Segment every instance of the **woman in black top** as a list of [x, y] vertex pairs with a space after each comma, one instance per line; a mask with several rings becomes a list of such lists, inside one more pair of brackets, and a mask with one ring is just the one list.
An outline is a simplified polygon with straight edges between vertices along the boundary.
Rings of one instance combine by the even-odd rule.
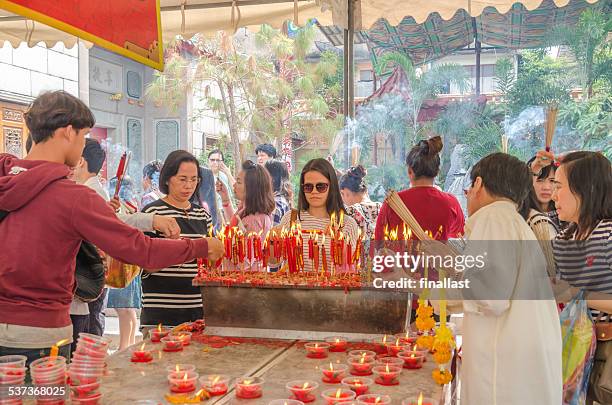
[[[141, 326], [154, 326], [160, 324], [172, 326], [203, 318], [202, 298], [200, 289], [192, 286], [192, 279], [197, 273], [197, 260], [166, 268], [154, 273], [146, 274], [142, 279], [143, 297], [143, 308], [141, 316]], [[209, 228], [212, 222], [209, 213], [203, 208], [189, 201], [196, 190], [201, 179], [198, 162], [195, 157], [186, 151], [178, 150], [169, 154], [160, 173], [160, 190], [167, 196], [146, 206], [142, 211], [175, 218], [181, 230], [181, 237], [194, 239], [207, 236]]]

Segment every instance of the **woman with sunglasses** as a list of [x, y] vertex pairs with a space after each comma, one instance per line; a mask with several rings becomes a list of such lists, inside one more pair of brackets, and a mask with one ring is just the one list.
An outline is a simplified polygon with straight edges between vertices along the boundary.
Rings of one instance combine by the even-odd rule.
[[[443, 192], [434, 185], [435, 178], [438, 174], [440, 169], [440, 158], [439, 154], [443, 146], [440, 136], [436, 136], [428, 140], [422, 140], [410, 150], [406, 158], [410, 188], [399, 192], [399, 196], [423, 229], [430, 232], [435, 239], [442, 240], [458, 237], [463, 234], [465, 221], [462, 209], [457, 199], [451, 194]], [[385, 229], [390, 231], [398, 228], [398, 235], [402, 236], [403, 223], [399, 216], [384, 202], [378, 216], [375, 231], [375, 240], [382, 241], [385, 235]]]
[[223, 182], [217, 181], [217, 191], [221, 197], [223, 210], [226, 218], [229, 218], [229, 227], [237, 227], [247, 234], [253, 232], [261, 235], [262, 241], [272, 226], [272, 214], [276, 207], [272, 186], [272, 180], [268, 172], [263, 166], [256, 164], [248, 159], [242, 165], [242, 169], [236, 178], [233, 188], [235, 198], [238, 202], [238, 210], [235, 212], [230, 202], [228, 190]]
[[[343, 219], [340, 229], [346, 240], [350, 242], [354, 251], [358, 235], [358, 226], [354, 219], [344, 214], [344, 207], [335, 170], [327, 160], [321, 158], [310, 160], [301, 171], [297, 211], [295, 220], [300, 223], [302, 231], [304, 251], [304, 271], [315, 271], [313, 260], [307, 260], [309, 239], [313, 235], [321, 244], [325, 235], [325, 248], [327, 264], [331, 264], [331, 247], [329, 229], [331, 216], [333, 213], [338, 223], [341, 216]], [[292, 210], [283, 215], [280, 225], [274, 230], [279, 232], [283, 229], [290, 229], [292, 220]], [[321, 272], [323, 260], [321, 257], [318, 268]]]
[[[169, 267], [154, 273], [144, 273], [142, 280], [143, 298], [143, 309], [141, 315], [141, 326], [152, 327], [161, 324], [171, 326], [204, 318], [201, 291], [197, 288], [192, 286], [192, 280], [197, 274], [197, 260]], [[166, 196], [145, 206], [143, 212], [172, 217], [176, 220], [180, 228], [180, 236], [184, 238], [195, 239], [207, 236], [209, 228], [212, 223], [210, 215], [205, 209], [190, 201], [201, 180], [198, 160], [189, 152], [182, 150], [178, 150], [169, 154], [160, 172], [159, 188]], [[159, 237], [157, 233], [150, 236]]]

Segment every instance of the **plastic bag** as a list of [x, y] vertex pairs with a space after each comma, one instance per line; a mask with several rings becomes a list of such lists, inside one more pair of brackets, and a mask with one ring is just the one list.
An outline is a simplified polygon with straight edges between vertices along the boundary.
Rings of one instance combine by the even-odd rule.
[[596, 347], [596, 338], [593, 320], [584, 297], [584, 292], [582, 289], [565, 307], [560, 315], [563, 343], [562, 359], [563, 375], [563, 405], [585, 405], [590, 372], [593, 364], [593, 359]]

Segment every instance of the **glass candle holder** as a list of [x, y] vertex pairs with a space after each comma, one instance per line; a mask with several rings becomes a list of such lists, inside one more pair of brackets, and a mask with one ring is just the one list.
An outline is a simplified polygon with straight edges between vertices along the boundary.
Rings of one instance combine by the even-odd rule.
[[174, 364], [176, 365], [166, 367], [166, 370], [168, 374], [175, 373], [182, 373], [190, 371], [195, 371], [196, 369], [195, 365], [191, 364]]
[[163, 351], [168, 352], [175, 352], [182, 351], [183, 349], [183, 343], [179, 338], [172, 336], [167, 336], [163, 338], [161, 338], [161, 342], [163, 345]]
[[212, 374], [202, 376], [199, 381], [202, 387], [212, 396], [218, 396], [227, 393], [230, 379], [228, 375], [218, 375]]
[[346, 375], [348, 370], [348, 365], [344, 364], [337, 364], [329, 363], [321, 367], [321, 371], [323, 375], [322, 380], [323, 382], [331, 384], [339, 384]]
[[417, 333], [410, 331], [406, 331], [408, 332], [399, 333], [394, 335], [395, 340], [399, 339], [401, 344], [408, 345], [413, 345], [415, 344], [418, 337]]
[[347, 338], [339, 336], [333, 336], [325, 339], [325, 340], [330, 346], [329, 351], [332, 352], [344, 352], [346, 351], [348, 346], [348, 342]]
[[330, 343], [320, 342], [311, 342], [304, 345], [307, 352], [307, 357], [312, 358], [319, 359], [328, 357], [328, 351], [330, 347]]
[[422, 352], [410, 351], [399, 352], [398, 357], [404, 361], [403, 367], [407, 369], [418, 369], [422, 368], [425, 359], [425, 355]]
[[387, 395], [375, 394], [368, 394], [366, 395], [362, 395], [357, 397], [357, 403], [360, 405], [367, 405], [371, 404], [384, 405], [391, 405], [391, 397]]
[[131, 362], [140, 363], [147, 363], [152, 361], [153, 360], [153, 356], [151, 351], [146, 349], [144, 342], [140, 347], [136, 349], [132, 352], [131, 361]]
[[262, 388], [264, 380], [259, 377], [243, 377], [236, 380], [236, 398], [249, 399], [258, 398], [262, 396], [263, 392]]
[[434, 400], [434, 399], [426, 397], [423, 397], [422, 394], [415, 398], [410, 398], [404, 399], [401, 403], [401, 405], [438, 405], [439, 403], [440, 402]]
[[353, 391], [348, 389], [339, 388], [337, 389], [329, 389], [322, 392], [322, 397], [327, 405], [333, 405], [347, 402], [353, 400], [356, 396]]
[[316, 399], [314, 392], [318, 387], [319, 385], [316, 381], [302, 380], [295, 380], [287, 383], [286, 386], [287, 391], [291, 394], [291, 399], [293, 399], [306, 403], [314, 402]]
[[387, 354], [390, 356], [396, 357], [398, 353], [405, 350], [405, 344], [402, 343], [400, 339], [396, 339], [394, 342], [387, 344]]
[[373, 383], [372, 379], [360, 377], [347, 377], [342, 380], [342, 385], [351, 390], [354, 391], [357, 396], [363, 395], [368, 393], [370, 387]]
[[150, 333], [151, 342], [156, 343], [160, 342], [162, 338], [166, 337], [170, 332], [171, 328], [164, 327], [160, 325], [155, 329], [151, 330]]
[[168, 376], [168, 380], [170, 384], [170, 391], [173, 393], [189, 393], [195, 391], [196, 387], [196, 382], [198, 378], [198, 373], [191, 371], [186, 371], [188, 372], [170, 373]]
[[175, 337], [178, 339], [182, 342], [183, 346], [186, 346], [190, 345], [192, 337], [192, 333], [191, 332], [183, 331], [178, 331], [176, 332], [171, 332], [167, 335], [170, 336]]
[[350, 374], [356, 376], [367, 376], [372, 374], [372, 369], [376, 363], [374, 359], [370, 357], [349, 357], [348, 362], [350, 369]]
[[403, 367], [404, 363], [403, 359], [397, 357], [385, 356], [386, 357], [381, 357], [377, 359], [377, 365], [381, 365], [383, 366], [387, 364], [396, 366]]
[[391, 342], [393, 340], [393, 336], [385, 335], [371, 340], [374, 345], [374, 351], [378, 354], [386, 354], [387, 352], [387, 343]]
[[399, 385], [399, 376], [401, 372], [402, 368], [398, 366], [391, 366], [387, 364], [383, 366], [377, 366], [373, 368], [373, 372], [376, 376], [375, 381], [377, 384], [386, 386]]
[[353, 350], [348, 352], [348, 357], [362, 357], [376, 359], [376, 357], [377, 353], [373, 351], [367, 350]]

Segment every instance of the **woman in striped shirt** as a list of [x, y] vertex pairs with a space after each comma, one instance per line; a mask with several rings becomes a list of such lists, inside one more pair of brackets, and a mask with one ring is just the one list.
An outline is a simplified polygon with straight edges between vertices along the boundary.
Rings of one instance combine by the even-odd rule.
[[[199, 288], [192, 287], [192, 279], [197, 273], [197, 261], [193, 261], [169, 267], [151, 274], [144, 273], [142, 282], [143, 294], [143, 308], [141, 316], [141, 326], [154, 326], [160, 323], [171, 326], [203, 318], [202, 297]], [[205, 237], [212, 222], [209, 213], [204, 209], [195, 204], [190, 203], [190, 199], [197, 188], [200, 181], [199, 161], [191, 154], [185, 151], [179, 150], [169, 154], [161, 170], [159, 184], [160, 190], [167, 196], [144, 207], [143, 212], [172, 217], [177, 221], [181, 231], [180, 237], [193, 239]], [[150, 236], [162, 236], [156, 233]]]
[[[320, 244], [325, 235], [325, 243], [326, 263], [331, 267], [331, 248], [329, 228], [332, 213], [338, 221], [342, 214], [343, 220], [340, 229], [346, 239], [351, 245], [353, 252], [356, 245], [358, 234], [358, 226], [354, 219], [344, 214], [344, 207], [339, 188], [339, 184], [334, 167], [327, 160], [321, 158], [310, 160], [304, 167], [300, 176], [300, 186], [298, 198], [297, 216], [296, 220], [301, 224], [303, 240], [304, 271], [314, 271], [314, 261], [308, 259], [308, 251], [309, 239], [313, 233], [307, 231], [314, 231]], [[292, 211], [288, 211], [283, 217], [280, 224], [274, 231], [278, 232], [291, 227], [291, 219]], [[321, 256], [317, 267], [320, 272], [323, 268], [323, 260]]]
[[[553, 197], [560, 220], [570, 222], [569, 227], [558, 235], [553, 244], [555, 261], [560, 275], [572, 288], [570, 292], [574, 293], [578, 288], [588, 291], [587, 298], [590, 308], [612, 314], [612, 250], [610, 246], [612, 239], [612, 168], [609, 160], [600, 153], [581, 151], [567, 154], [561, 158], [559, 166], [555, 174], [555, 189]], [[536, 170], [553, 162], [555, 157], [550, 152], [540, 151], [534, 165]]]

